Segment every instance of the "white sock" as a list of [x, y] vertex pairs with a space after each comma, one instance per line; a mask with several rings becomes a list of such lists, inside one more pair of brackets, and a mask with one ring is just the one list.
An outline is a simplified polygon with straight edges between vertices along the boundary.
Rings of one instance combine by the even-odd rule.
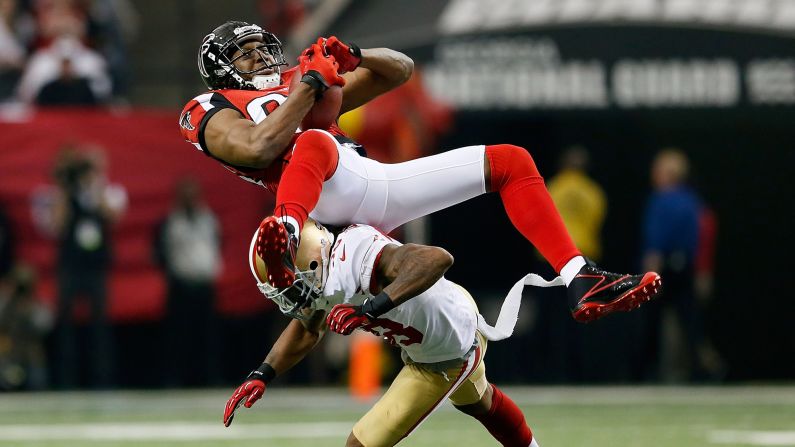
[[583, 256], [576, 256], [568, 261], [565, 265], [560, 271], [560, 275], [563, 279], [567, 287], [568, 287], [582, 267], [586, 265], [586, 262]]
[[540, 447], [538, 443], [536, 441], [535, 437], [533, 437], [532, 441], [529, 445], [528, 447]]
[[296, 231], [295, 235], [297, 238], [301, 231], [301, 227], [298, 223], [297, 220], [290, 216], [285, 216], [281, 217], [278, 217], [277, 220], [284, 224], [288, 223], [291, 224]]

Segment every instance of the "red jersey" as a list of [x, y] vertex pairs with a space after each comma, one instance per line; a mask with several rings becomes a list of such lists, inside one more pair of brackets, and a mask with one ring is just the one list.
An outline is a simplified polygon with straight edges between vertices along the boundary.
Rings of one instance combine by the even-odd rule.
[[[289, 162], [292, 154], [291, 149], [296, 139], [303, 131], [299, 126], [295, 134], [280, 156], [265, 168], [255, 168], [233, 165], [213, 155], [204, 142], [204, 129], [210, 118], [217, 112], [226, 108], [235, 110], [243, 116], [257, 124], [261, 122], [287, 99], [289, 92], [289, 83], [297, 68], [293, 68], [282, 73], [282, 84], [274, 88], [263, 90], [244, 90], [232, 89], [212, 90], [191, 99], [183, 109], [179, 121], [180, 131], [185, 139], [199, 150], [223, 164], [226, 168], [243, 179], [260, 185], [275, 193], [283, 170]], [[336, 137], [340, 142], [353, 143], [338, 126], [335, 122], [327, 131]]]

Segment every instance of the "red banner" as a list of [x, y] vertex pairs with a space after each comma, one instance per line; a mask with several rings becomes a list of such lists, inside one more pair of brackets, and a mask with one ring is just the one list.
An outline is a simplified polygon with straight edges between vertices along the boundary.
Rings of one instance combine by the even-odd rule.
[[112, 230], [114, 257], [109, 287], [110, 313], [115, 321], [147, 320], [159, 318], [162, 313], [165, 295], [164, 277], [153, 262], [152, 250], [155, 225], [166, 216], [172, 204], [175, 183], [182, 177], [192, 176], [201, 184], [205, 201], [216, 214], [221, 224], [224, 270], [218, 285], [217, 309], [222, 313], [240, 315], [270, 307], [257, 289], [248, 267], [246, 256], [250, 239], [261, 218], [272, 211], [273, 196], [262, 188], [239, 179], [182, 139], [177, 125], [178, 113], [139, 110], [121, 113], [104, 110], [40, 110], [14, 122], [0, 122], [0, 203], [12, 221], [17, 259], [33, 265], [39, 274], [38, 290], [43, 299], [54, 304], [56, 294], [54, 277], [57, 243], [36, 228], [32, 218], [32, 200], [34, 192], [53, 184], [52, 171], [56, 155], [65, 144], [100, 146], [107, 153], [109, 181], [126, 187], [129, 200], [127, 210]]

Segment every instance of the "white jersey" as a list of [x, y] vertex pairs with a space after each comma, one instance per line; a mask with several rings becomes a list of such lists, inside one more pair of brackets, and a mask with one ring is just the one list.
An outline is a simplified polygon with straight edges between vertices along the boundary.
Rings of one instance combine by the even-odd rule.
[[[382, 315], [363, 328], [403, 348], [410, 359], [418, 363], [432, 363], [464, 357], [473, 345], [478, 321], [478, 313], [474, 304], [461, 288], [442, 277], [432, 287]], [[386, 236], [371, 226], [355, 225], [347, 228], [338, 236], [332, 249], [328, 275], [324, 286], [325, 310], [330, 311], [333, 306], [340, 303], [361, 304], [368, 298], [372, 297], [376, 279], [374, 275], [383, 248], [388, 244], [401, 245], [398, 241]]]

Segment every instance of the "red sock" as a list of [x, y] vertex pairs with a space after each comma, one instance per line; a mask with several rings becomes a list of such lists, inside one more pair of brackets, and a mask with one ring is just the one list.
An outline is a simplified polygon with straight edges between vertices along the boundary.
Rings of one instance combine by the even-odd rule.
[[495, 385], [491, 384], [493, 390], [492, 403], [490, 410], [486, 414], [473, 416], [480, 421], [493, 437], [505, 447], [527, 447], [531, 443], [533, 438], [531, 429], [527, 425], [525, 418], [518, 406], [507, 396], [500, 391]]
[[328, 135], [322, 132], [309, 130], [303, 133], [297, 138], [293, 154], [282, 174], [276, 196], [275, 214], [279, 216], [284, 215], [292, 217], [302, 226], [317, 203], [322, 190], [322, 183], [331, 177], [336, 169], [339, 155], [335, 144]]
[[491, 191], [499, 192], [508, 215], [515, 228], [534, 245], [558, 273], [571, 258], [581, 254], [573, 242], [550, 196], [530, 154], [523, 148], [512, 145], [495, 145], [485, 147], [491, 171]]

